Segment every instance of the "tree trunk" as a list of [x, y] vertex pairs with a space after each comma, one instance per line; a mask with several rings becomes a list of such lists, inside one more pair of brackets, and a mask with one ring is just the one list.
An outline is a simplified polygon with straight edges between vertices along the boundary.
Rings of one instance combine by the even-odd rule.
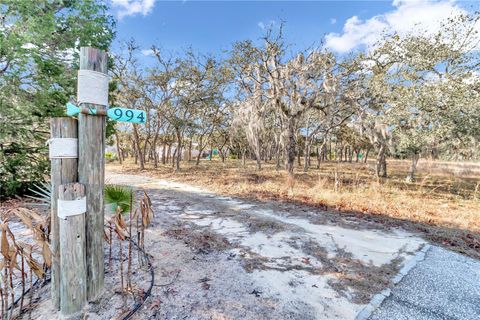
[[154, 168], [158, 168], [158, 159], [159, 161], [158, 157], [159, 159], [158, 154], [158, 153], [156, 150], [153, 152]]
[[329, 142], [328, 151], [327, 157], [328, 155], [328, 160], [331, 161], [332, 159], [332, 143], [330, 138]]
[[287, 128], [285, 146], [285, 167], [289, 176], [293, 177], [294, 173], [294, 164], [296, 152], [295, 133], [295, 129], [294, 120], [290, 118], [287, 124]]
[[188, 153], [188, 161], [190, 162], [192, 159], [192, 139], [190, 139]]
[[276, 147], [275, 154], [275, 159], [276, 167], [276, 171], [279, 171], [281, 166], [281, 154], [280, 156], [281, 150], [280, 145], [281, 144], [277, 143], [275, 149]]
[[204, 146], [203, 141], [203, 135], [201, 135], [199, 139], [197, 147], [198, 153], [196, 157], [196, 166], [198, 166], [200, 162], [201, 157], [206, 146], [206, 143]]
[[176, 157], [178, 149], [176, 147], [171, 157], [172, 168], [176, 167], [175, 166], [176, 161]]
[[166, 145], [163, 141], [162, 146], [162, 150], [161, 161], [164, 166], [166, 163]]
[[143, 152], [145, 164], [149, 162], [150, 153], [149, 150], [151, 148], [147, 148], [147, 145], [150, 143], [146, 140], [145, 139], [143, 150]]
[[167, 151], [166, 162], [167, 164], [170, 163], [170, 159], [172, 158], [172, 153], [171, 146], [172, 148], [172, 143], [169, 143], [168, 146]]
[[142, 153], [142, 149], [140, 146], [140, 140], [138, 132], [137, 125], [133, 125], [134, 131], [134, 137], [136, 148], [135, 147], [136, 153], [136, 157], [140, 162], [140, 169], [144, 171], [145, 165], [144, 155]]
[[363, 160], [364, 163], [367, 163], [368, 156], [370, 151], [370, 148], [368, 148], [365, 153], [365, 156]]
[[136, 149], [136, 144], [134, 140], [133, 146], [134, 160], [135, 165], [139, 164], [138, 163], [138, 155]]
[[175, 171], [179, 171], [180, 169], [180, 162], [182, 154], [182, 140], [181, 131], [178, 129], [176, 129], [177, 141], [177, 153], [175, 167]]
[[316, 149], [317, 155], [317, 169], [319, 169], [321, 164], [321, 160], [323, 156], [322, 150], [321, 152], [322, 148], [317, 147], [317, 151]]
[[204, 147], [202, 147], [198, 150], [199, 152], [196, 158], [196, 165], [198, 166], [200, 162], [201, 157], [204, 149]]
[[297, 152], [297, 163], [300, 168], [301, 166], [301, 152], [300, 148], [301, 148], [299, 144], [298, 143]]
[[259, 170], [261, 170], [261, 147], [260, 142], [257, 138], [257, 142], [255, 150], [256, 163], [257, 167], [256, 169]]
[[379, 149], [377, 157], [376, 173], [377, 177], [387, 177], [387, 170], [386, 155], [385, 153], [386, 149], [385, 145], [382, 144]]
[[310, 161], [310, 150], [311, 146], [309, 142], [307, 141], [305, 141], [304, 158], [304, 166], [303, 171], [306, 172], [307, 172], [309, 167]]
[[182, 159], [183, 147], [184, 146], [180, 146], [180, 148], [178, 150], [175, 162], [175, 170], [178, 171], [180, 170], [180, 163]]
[[157, 144], [159, 139], [160, 125], [158, 125], [152, 144], [153, 157], [154, 163], [154, 168], [157, 168], [158, 166], [158, 159]]
[[117, 131], [115, 130], [114, 136], [115, 134], [116, 147], [119, 160], [119, 163], [122, 164], [123, 162], [123, 158], [122, 151], [120, 147], [119, 138]]
[[405, 180], [410, 183], [414, 181], [415, 179], [415, 174], [419, 158], [420, 158], [420, 154], [415, 152], [412, 156], [412, 162], [407, 176]]
[[149, 142], [150, 134], [148, 134], [145, 139], [143, 147], [143, 152], [140, 154], [142, 154], [144, 165], [147, 161], [148, 163], [148, 157], [147, 146], [151, 144]]

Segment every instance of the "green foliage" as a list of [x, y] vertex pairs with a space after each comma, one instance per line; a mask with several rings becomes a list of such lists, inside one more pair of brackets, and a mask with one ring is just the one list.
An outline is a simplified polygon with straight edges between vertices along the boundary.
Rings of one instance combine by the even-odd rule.
[[43, 206], [50, 207], [51, 199], [51, 191], [52, 187], [50, 183], [44, 182], [40, 182], [42, 183], [36, 184], [32, 187], [34, 188], [29, 188], [29, 191], [34, 195], [27, 195], [27, 197], [35, 200], [38, 201], [37, 205]]
[[458, 14], [443, 22], [441, 29], [436, 33], [429, 32], [388, 36], [369, 55], [364, 61], [370, 66], [368, 87], [370, 99], [375, 103], [368, 106], [373, 109], [372, 116], [388, 126], [393, 136], [393, 140], [397, 155], [413, 157], [431, 149], [442, 150], [445, 155], [451, 152], [458, 155], [458, 151], [468, 146], [472, 151], [480, 137], [480, 115], [478, 111], [478, 102], [480, 98], [480, 83], [478, 57], [478, 47], [479, 35], [477, 26], [480, 19], [478, 14]]
[[114, 185], [106, 185], [104, 189], [104, 196], [105, 204], [113, 204], [115, 208], [120, 207], [123, 213], [126, 213], [130, 211], [130, 204], [133, 193], [132, 189], [124, 186]]
[[108, 14], [108, 9], [103, 3], [89, 0], [52, 1], [31, 1], [5, 0], [0, 7], [0, 102], [0, 195], [9, 196], [26, 191], [33, 182], [40, 181], [48, 172], [49, 162], [46, 156], [47, 150], [45, 142], [49, 135], [49, 117], [64, 116], [64, 104], [75, 95], [75, 80], [78, 67], [78, 51], [81, 46], [92, 46], [106, 50], [114, 37], [114, 21]]
[[117, 158], [116, 154], [115, 154], [111, 152], [106, 152], [105, 154], [105, 158], [107, 162], [111, 162], [117, 159]]

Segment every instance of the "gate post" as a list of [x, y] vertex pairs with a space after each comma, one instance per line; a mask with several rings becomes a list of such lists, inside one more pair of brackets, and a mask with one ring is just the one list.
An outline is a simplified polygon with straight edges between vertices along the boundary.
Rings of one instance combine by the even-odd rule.
[[78, 181], [85, 186], [87, 203], [85, 219], [86, 225], [86, 254], [87, 276], [87, 301], [94, 301], [102, 294], [104, 285], [104, 250], [103, 246], [104, 206], [104, 181], [105, 161], [104, 157], [105, 141], [105, 118], [108, 101], [107, 52], [94, 48], [87, 47], [80, 47], [80, 68], [78, 78], [77, 100], [81, 109], [88, 108], [93, 114], [87, 114], [87, 112], [80, 112], [78, 118], [79, 154]]
[[61, 271], [60, 280], [60, 306], [61, 314], [66, 317], [77, 315], [81, 312], [86, 302], [86, 279], [85, 228], [85, 213], [86, 209], [85, 188], [81, 183], [70, 183], [68, 184], [63, 184], [58, 187], [58, 210], [59, 232], [61, 240], [60, 245], [60, 267]]
[[52, 258], [51, 281], [51, 295], [53, 307], [58, 310], [60, 306], [60, 276], [59, 229], [59, 224], [57, 216], [57, 209], [58, 191], [60, 185], [77, 181], [77, 170], [78, 144], [76, 140], [78, 136], [77, 127], [77, 120], [69, 117], [59, 117], [50, 119], [51, 134], [49, 155], [51, 162], [51, 244]]

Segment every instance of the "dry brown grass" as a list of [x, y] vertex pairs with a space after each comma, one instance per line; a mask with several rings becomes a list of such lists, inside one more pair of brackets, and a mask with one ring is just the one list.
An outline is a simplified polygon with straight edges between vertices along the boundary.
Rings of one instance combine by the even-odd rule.
[[[409, 230], [423, 233], [424, 237], [432, 241], [468, 255], [480, 258], [480, 193], [479, 189], [480, 173], [480, 163], [464, 163], [419, 161], [419, 174], [415, 183], [405, 183], [404, 179], [408, 169], [409, 161], [389, 160], [389, 179], [380, 180], [373, 177], [373, 164], [323, 162], [321, 169], [311, 169], [308, 173], [296, 172], [295, 182], [289, 181], [285, 171], [275, 171], [273, 164], [264, 164], [262, 171], [256, 171], [252, 161], [243, 168], [238, 160], [230, 160], [225, 163], [215, 160], [206, 160], [196, 167], [194, 163], [182, 163], [182, 171], [175, 173], [170, 166], [162, 166], [156, 169], [150, 167], [141, 174], [150, 175], [189, 183], [206, 187], [217, 193], [261, 200], [278, 200], [305, 204], [351, 216], [394, 226], [400, 225]], [[135, 173], [140, 172], [133, 163], [128, 162], [122, 166], [115, 164], [108, 164], [110, 170]]]

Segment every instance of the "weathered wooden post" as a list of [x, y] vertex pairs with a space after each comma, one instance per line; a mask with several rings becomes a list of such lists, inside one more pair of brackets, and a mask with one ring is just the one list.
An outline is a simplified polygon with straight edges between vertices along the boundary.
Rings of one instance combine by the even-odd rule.
[[59, 225], [60, 245], [60, 306], [61, 314], [66, 317], [75, 315], [81, 312], [86, 303], [87, 288], [86, 284], [87, 280], [86, 259], [85, 245], [86, 241], [85, 216], [86, 209], [85, 188], [81, 183], [70, 183], [68, 184], [63, 184], [58, 187], [58, 209], [57, 213]]
[[89, 47], [81, 47], [80, 52], [80, 68], [78, 76], [78, 83], [77, 98], [81, 112], [78, 117], [79, 127], [79, 165], [78, 170], [79, 182], [85, 185], [87, 202], [86, 221], [86, 252], [87, 274], [87, 301], [95, 301], [102, 294], [104, 283], [104, 250], [103, 246], [104, 204], [104, 171], [105, 125], [105, 116], [107, 111], [108, 99], [107, 56], [105, 51]]
[[59, 225], [57, 215], [57, 210], [58, 188], [60, 185], [77, 181], [77, 165], [78, 149], [77, 120], [72, 118], [64, 117], [59, 118], [53, 118], [50, 120], [51, 132], [51, 138], [49, 141], [49, 156], [51, 160], [51, 246], [52, 254], [51, 293], [52, 303], [57, 310], [60, 306], [60, 282]]

